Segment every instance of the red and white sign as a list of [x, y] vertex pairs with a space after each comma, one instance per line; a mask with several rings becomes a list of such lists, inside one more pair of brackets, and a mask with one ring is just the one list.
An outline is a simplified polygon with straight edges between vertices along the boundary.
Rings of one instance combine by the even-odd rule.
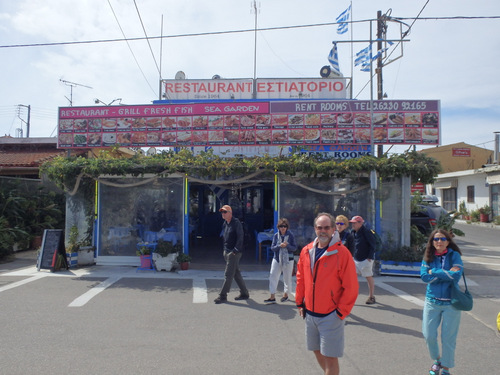
[[271, 100], [265, 101], [207, 102], [179, 104], [128, 105], [96, 107], [63, 107], [59, 109], [58, 148], [71, 148], [112, 147], [116, 145], [139, 147], [165, 147], [262, 146], [299, 146], [370, 145], [373, 138], [373, 144], [439, 144], [439, 102], [427, 100], [394, 100], [372, 101], [350, 100]]
[[193, 100], [197, 101], [216, 100], [265, 99], [346, 99], [347, 96], [346, 85], [347, 78], [337, 78], [333, 79], [317, 78], [308, 78], [304, 79], [255, 79], [255, 93], [252, 79], [228, 79], [196, 80], [162, 80], [162, 95], [165, 100]]
[[471, 157], [471, 149], [469, 148], [453, 148], [452, 151], [452, 156], [455, 157]]
[[326, 78], [310, 78], [306, 79], [256, 79], [256, 98], [261, 99], [345, 99], [347, 94], [346, 89], [346, 78], [324, 79]]

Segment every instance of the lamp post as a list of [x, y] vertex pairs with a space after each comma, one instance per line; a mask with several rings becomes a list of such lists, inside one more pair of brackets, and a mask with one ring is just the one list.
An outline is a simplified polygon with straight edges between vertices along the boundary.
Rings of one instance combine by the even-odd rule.
[[118, 98], [113, 100], [109, 103], [108, 104], [104, 102], [97, 98], [94, 99], [95, 104], [102, 104], [106, 106], [110, 106], [111, 105], [117, 101], [119, 101], [118, 105], [119, 104], [121, 104], [121, 102], [122, 98]]

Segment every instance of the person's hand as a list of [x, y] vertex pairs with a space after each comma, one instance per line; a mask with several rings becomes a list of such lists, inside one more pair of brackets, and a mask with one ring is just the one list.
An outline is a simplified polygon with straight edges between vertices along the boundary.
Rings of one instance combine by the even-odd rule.
[[280, 244], [281, 249], [282, 248], [284, 248], [289, 244], [287, 242], [284, 242]]
[[300, 308], [298, 309], [299, 311], [299, 316], [301, 316], [304, 320], [305, 318], [305, 313], [304, 308]]
[[461, 268], [457, 266], [455, 266], [451, 268], [450, 271], [459, 271]]

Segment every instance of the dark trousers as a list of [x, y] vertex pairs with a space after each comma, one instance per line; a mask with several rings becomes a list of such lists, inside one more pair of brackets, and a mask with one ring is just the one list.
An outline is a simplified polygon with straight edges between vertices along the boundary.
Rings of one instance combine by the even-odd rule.
[[224, 282], [220, 294], [221, 298], [226, 298], [231, 286], [233, 279], [235, 280], [239, 288], [242, 295], [248, 295], [249, 293], [245, 283], [241, 275], [239, 264], [242, 254], [241, 252], [236, 253], [228, 252], [224, 251], [224, 258], [226, 262], [225, 272], [224, 277]]

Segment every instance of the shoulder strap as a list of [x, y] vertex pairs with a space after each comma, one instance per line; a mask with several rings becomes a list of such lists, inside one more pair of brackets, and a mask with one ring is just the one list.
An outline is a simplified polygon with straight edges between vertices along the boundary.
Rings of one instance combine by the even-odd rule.
[[462, 272], [463, 280], [464, 280], [465, 290], [467, 291], [468, 289], [465, 276], [464, 272]]

